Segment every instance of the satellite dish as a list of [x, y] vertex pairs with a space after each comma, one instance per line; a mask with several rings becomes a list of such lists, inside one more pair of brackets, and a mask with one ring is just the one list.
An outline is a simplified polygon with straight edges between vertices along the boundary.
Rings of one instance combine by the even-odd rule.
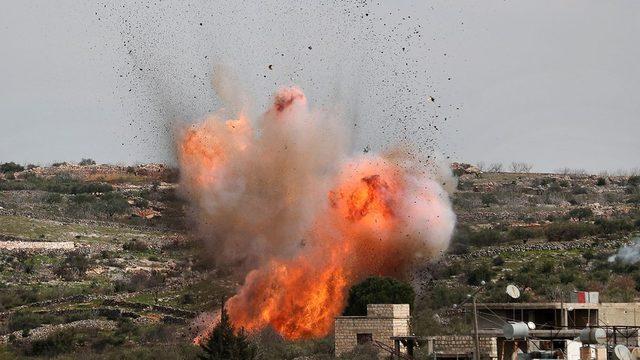
[[515, 286], [510, 284], [506, 288], [506, 292], [511, 298], [516, 299], [520, 297], [520, 293], [519, 289]]
[[616, 358], [619, 360], [631, 360], [633, 359], [630, 351], [626, 346], [622, 345], [616, 345], [614, 349], [614, 353]]
[[535, 330], [536, 326], [535, 323], [534, 323], [530, 321], [527, 324], [528, 328], [531, 330]]

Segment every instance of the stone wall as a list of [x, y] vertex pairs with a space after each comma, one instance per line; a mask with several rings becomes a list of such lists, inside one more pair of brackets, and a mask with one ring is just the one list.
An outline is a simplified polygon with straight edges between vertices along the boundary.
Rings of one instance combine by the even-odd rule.
[[410, 308], [408, 304], [367, 304], [367, 317], [375, 317], [398, 318], [403, 318], [405, 319], [410, 317]]
[[[472, 336], [468, 335], [444, 335], [440, 336], [427, 337], [427, 353], [446, 354], [468, 354], [474, 352], [474, 341]], [[497, 339], [494, 337], [480, 337], [479, 340], [480, 354], [482, 358], [489, 359], [487, 358], [496, 359], [497, 357]]]
[[374, 341], [382, 342], [393, 348], [393, 340], [389, 339], [393, 336], [409, 336], [410, 314], [409, 304], [371, 304], [367, 306], [367, 316], [347, 316], [337, 317], [335, 321], [335, 350], [336, 356], [353, 349], [357, 344], [357, 334], [371, 334]]

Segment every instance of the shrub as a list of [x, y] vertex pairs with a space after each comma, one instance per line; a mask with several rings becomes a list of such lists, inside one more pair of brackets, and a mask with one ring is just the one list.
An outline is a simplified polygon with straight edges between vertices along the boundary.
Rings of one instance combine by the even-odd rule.
[[498, 204], [498, 200], [495, 194], [489, 193], [485, 193], [481, 195], [481, 200], [483, 205], [487, 207], [493, 204]]
[[596, 219], [594, 223], [597, 227], [598, 232], [601, 234], [612, 234], [624, 231], [634, 231], [634, 225], [630, 219], [601, 219]]
[[60, 203], [62, 200], [62, 196], [58, 193], [48, 193], [43, 197], [43, 201], [49, 204], [58, 203]]
[[129, 205], [126, 198], [122, 194], [115, 192], [110, 192], [103, 195], [98, 203], [96, 203], [95, 207], [97, 211], [105, 213], [111, 217], [116, 214], [120, 214], [124, 213], [129, 209]]
[[54, 271], [55, 274], [67, 280], [83, 277], [86, 273], [90, 266], [90, 262], [87, 256], [77, 251], [68, 254], [64, 261], [58, 265]]
[[150, 272], [144, 271], [139, 271], [134, 273], [128, 280], [124, 281], [117, 281], [114, 286], [116, 292], [126, 291], [128, 292], [132, 292], [144, 289], [156, 287], [160, 286], [164, 283], [165, 279], [163, 274], [154, 270]]
[[44, 339], [36, 340], [32, 341], [30, 348], [26, 350], [26, 355], [31, 356], [36, 356], [53, 357], [57, 355], [69, 352], [74, 348], [76, 340], [74, 335], [74, 331], [70, 329], [71, 330], [62, 330], [51, 335]]
[[587, 261], [594, 259], [595, 255], [593, 250], [592, 249], [588, 249], [582, 253], [582, 257]]
[[627, 180], [627, 185], [632, 186], [636, 186], [640, 185], [640, 175], [632, 175], [634, 176], [630, 176]]
[[594, 229], [592, 225], [588, 224], [581, 223], [563, 222], [556, 222], [558, 223], [553, 223], [546, 227], [545, 232], [546, 237], [550, 241], [565, 241], [574, 240], [594, 233]]
[[576, 208], [568, 212], [567, 216], [570, 218], [576, 218], [581, 220], [589, 218], [593, 216], [593, 211], [589, 208]]
[[83, 158], [79, 163], [80, 166], [84, 166], [95, 165], [96, 163], [93, 159], [89, 158]]
[[492, 265], [495, 266], [502, 266], [505, 262], [503, 258], [499, 256], [497, 256], [492, 259]]
[[433, 288], [425, 298], [429, 301], [430, 308], [435, 309], [440, 309], [444, 307], [451, 307], [453, 304], [457, 304], [461, 302], [466, 298], [467, 292], [465, 287], [461, 287], [451, 288], [445, 285], [435, 285]]
[[63, 175], [58, 175], [50, 179], [35, 178], [30, 180], [28, 185], [33, 189], [38, 189], [51, 192], [71, 194], [92, 193], [103, 193], [112, 191], [114, 189], [111, 185], [104, 183], [90, 182], [86, 183], [79, 180], [75, 179], [68, 175], [62, 174]]
[[504, 240], [502, 233], [496, 230], [492, 229], [483, 229], [474, 232], [472, 231], [469, 235], [469, 244], [477, 246], [489, 246], [498, 244]]
[[75, 195], [74, 195], [72, 199], [74, 203], [78, 204], [82, 204], [94, 202], [97, 199], [94, 195], [83, 193]]
[[510, 229], [508, 235], [509, 239], [514, 240], [525, 240], [535, 238], [542, 235], [542, 231], [538, 228], [524, 227], [515, 227]]
[[565, 270], [560, 273], [559, 278], [561, 283], [564, 284], [573, 283], [576, 279], [576, 271], [574, 270]]
[[415, 295], [413, 289], [409, 284], [387, 277], [371, 277], [354, 286], [350, 289], [347, 306], [344, 311], [344, 315], [349, 316], [362, 316], [366, 315], [366, 308], [367, 304], [393, 303], [398, 304], [409, 304], [412, 308]]
[[36, 314], [29, 312], [23, 312], [19, 311], [12, 314], [9, 318], [7, 326], [9, 331], [26, 330], [33, 329], [40, 326], [43, 322], [42, 317]]
[[192, 293], [187, 292], [180, 297], [180, 303], [184, 305], [189, 304], [193, 304], [194, 300], [194, 297]]
[[572, 194], [576, 195], [580, 195], [587, 194], [589, 193], [587, 189], [583, 187], [579, 186], [575, 186], [572, 190]]
[[474, 269], [468, 272], [467, 283], [470, 285], [480, 285], [482, 281], [489, 282], [495, 273], [488, 264], [484, 263]]
[[637, 194], [633, 195], [628, 199], [627, 198], [626, 203], [631, 204], [640, 205], [640, 194]]
[[607, 183], [606, 179], [603, 177], [599, 177], [596, 182], [596, 185], [599, 186], [605, 186]]
[[631, 276], [627, 275], [619, 275], [613, 277], [607, 282], [607, 286], [603, 293], [604, 301], [615, 302], [632, 302], [635, 297], [635, 289], [636, 283], [635, 279]]
[[123, 250], [128, 251], [138, 251], [142, 252], [147, 250], [149, 249], [149, 245], [144, 241], [133, 238], [123, 245]]
[[56, 162], [51, 164], [52, 167], [58, 167], [62, 166], [67, 165], [67, 162]]
[[336, 359], [341, 360], [364, 360], [379, 359], [380, 357], [379, 352], [379, 348], [375, 347], [370, 344], [358, 344], [350, 351], [342, 354]]
[[147, 199], [141, 198], [136, 198], [134, 201], [134, 206], [141, 208], [145, 208], [149, 207], [149, 202]]
[[8, 162], [6, 163], [0, 164], [0, 172], [5, 173], [10, 173], [19, 172], [24, 170], [24, 167], [14, 162]]

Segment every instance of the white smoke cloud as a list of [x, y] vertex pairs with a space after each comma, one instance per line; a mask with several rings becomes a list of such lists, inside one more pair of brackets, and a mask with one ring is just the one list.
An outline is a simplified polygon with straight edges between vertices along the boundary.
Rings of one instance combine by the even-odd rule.
[[608, 261], [613, 262], [617, 261], [626, 264], [637, 264], [640, 260], [640, 238], [635, 238], [631, 244], [622, 246], [617, 253], [609, 257]]

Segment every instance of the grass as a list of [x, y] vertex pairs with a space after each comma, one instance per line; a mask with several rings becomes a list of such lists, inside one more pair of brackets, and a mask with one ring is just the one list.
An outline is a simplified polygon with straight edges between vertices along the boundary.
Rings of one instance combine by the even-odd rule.
[[[141, 231], [136, 229], [123, 227], [116, 227], [97, 225], [91, 225], [72, 223], [64, 223], [57, 221], [29, 218], [19, 216], [5, 215], [0, 215], [0, 227], [2, 230], [2, 234], [34, 240], [63, 241], [80, 241], [107, 240], [111, 241], [115, 237], [125, 239], [136, 237], [163, 237], [169, 235], [165, 232], [153, 231]], [[77, 234], [81, 236], [79, 239], [76, 238]]]
[[[207, 311], [218, 307], [220, 299], [229, 297], [234, 294], [236, 284], [228, 279], [215, 277], [210, 277], [184, 287], [159, 292], [158, 297], [160, 300], [159, 305], [175, 307], [187, 310], [200, 311]], [[127, 298], [127, 301], [138, 302], [151, 305], [155, 303], [155, 296], [152, 289]], [[188, 293], [192, 300], [185, 304], [182, 300], [183, 300]]]

